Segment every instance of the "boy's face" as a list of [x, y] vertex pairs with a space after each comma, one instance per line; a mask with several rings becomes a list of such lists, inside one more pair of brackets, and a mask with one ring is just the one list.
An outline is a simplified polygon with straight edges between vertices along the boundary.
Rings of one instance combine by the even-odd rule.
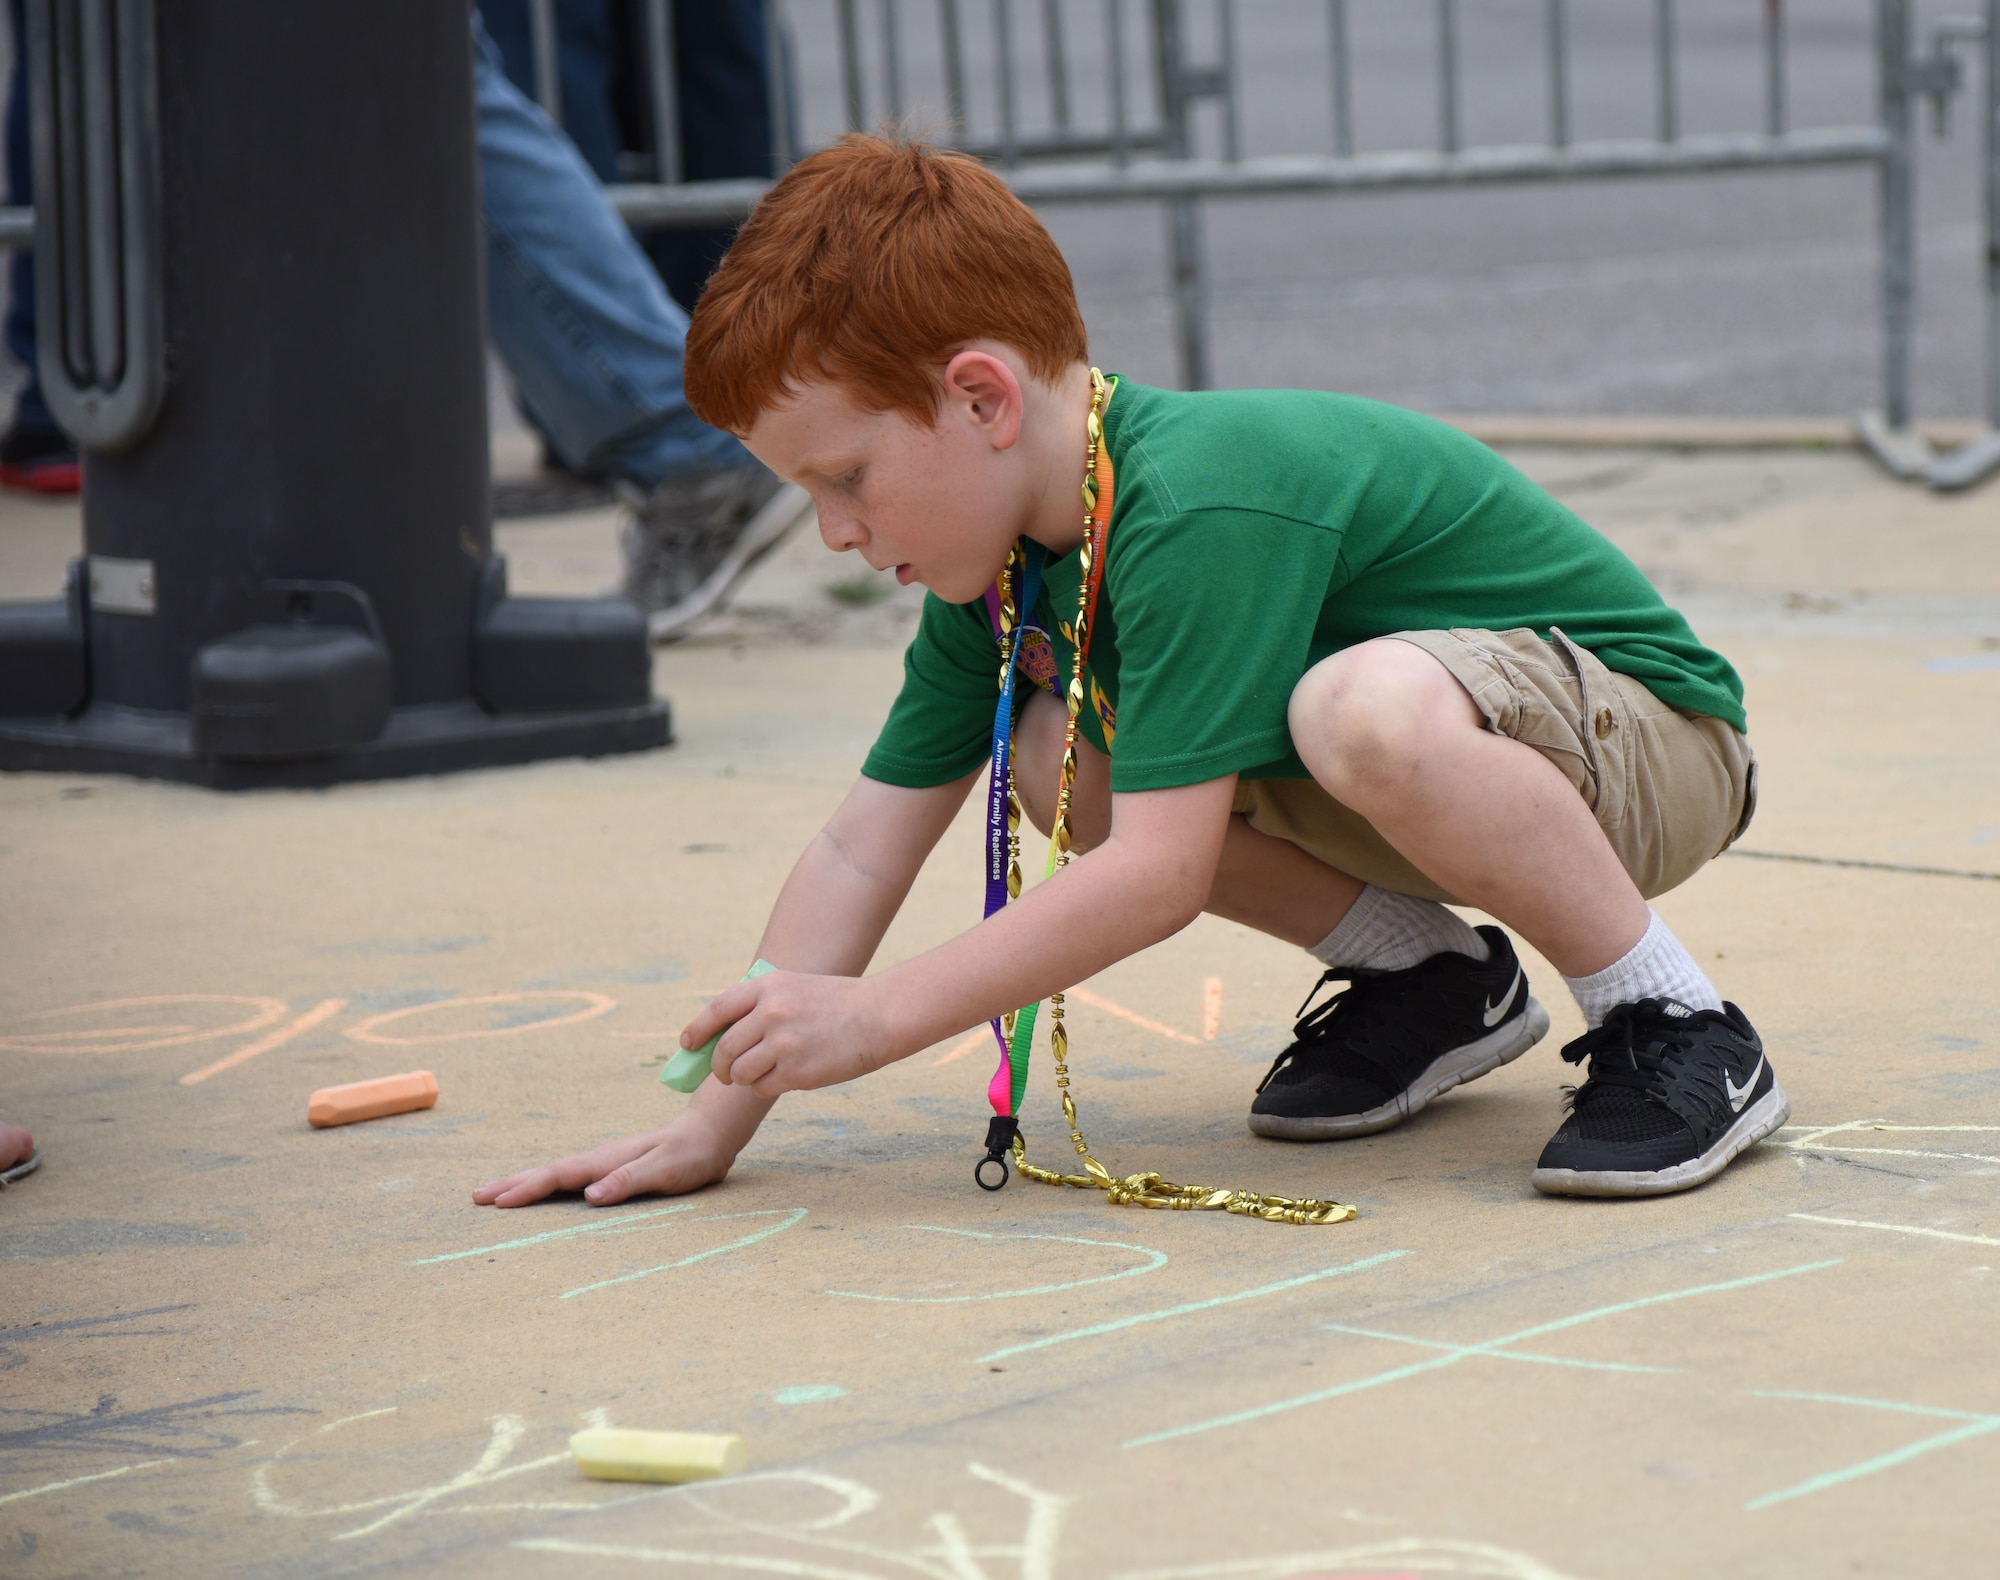
[[970, 602], [994, 582], [1023, 523], [1023, 480], [1015, 446], [1020, 420], [1018, 391], [1010, 406], [1006, 393], [954, 390], [948, 378], [945, 399], [935, 426], [920, 425], [901, 414], [859, 410], [837, 384], [810, 383], [783, 405], [765, 411], [744, 439], [749, 449], [774, 472], [806, 489], [816, 507], [821, 537], [835, 552], [855, 550], [875, 569], [893, 569], [902, 584], [921, 583], [953, 603]]

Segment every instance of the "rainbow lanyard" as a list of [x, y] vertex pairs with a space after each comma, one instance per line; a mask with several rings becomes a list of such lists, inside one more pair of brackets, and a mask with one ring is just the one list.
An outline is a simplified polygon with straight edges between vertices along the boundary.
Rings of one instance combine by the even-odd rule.
[[[1047, 557], [1044, 546], [1024, 538], [1011, 554], [1001, 580], [986, 594], [989, 616], [1004, 652], [994, 727], [988, 798], [985, 915], [989, 918], [1007, 904], [1019, 879], [1010, 880], [1010, 834], [1018, 830], [1018, 810], [1010, 791], [1015, 678]], [[1018, 1112], [1025, 1093], [1039, 1002], [989, 1022], [1001, 1055], [987, 1092], [994, 1112], [987, 1136], [987, 1156], [974, 1175], [984, 1189], [998, 1189], [1005, 1183], [1005, 1151], [1018, 1133]], [[1065, 759], [1074, 751], [1089, 646], [1103, 577], [1112, 497], [1110, 458], [1105, 446], [1085, 494], [1091, 505], [1084, 548], [1085, 568], [1079, 599], [1074, 668], [1066, 694]], [[1043, 878], [1050, 878], [1068, 856], [1061, 843], [1062, 817], [1054, 818]], [[992, 1161], [1001, 1164], [1000, 1183], [987, 1185], [983, 1170]], [[1018, 599], [1007, 599], [1004, 582], [1018, 569]], [[1013, 630], [1006, 629], [1009, 602], [1014, 609]], [[1058, 792], [1066, 812], [1066, 786]]]
[[[989, 618], [1003, 647], [1003, 664], [993, 729], [989, 779], [984, 917], [991, 917], [1010, 901], [1010, 837], [1018, 828], [1018, 814], [1011, 805], [1010, 786], [1016, 678], [1048, 554], [1045, 546], [1024, 537], [1012, 552], [1002, 579], [1018, 573], [1018, 598], [1014, 600], [1014, 629], [1006, 630], [1007, 601], [998, 582], [986, 595]], [[989, 1097], [997, 1117], [1014, 1118], [1025, 1092], [1029, 1045], [1037, 1006], [1030, 1006], [1023, 1014], [994, 1018], [990, 1023], [1001, 1059], [989, 1086]], [[1024, 1018], [1027, 1036], [1019, 1036]], [[1017, 1034], [1010, 1046], [1010, 1030]]]

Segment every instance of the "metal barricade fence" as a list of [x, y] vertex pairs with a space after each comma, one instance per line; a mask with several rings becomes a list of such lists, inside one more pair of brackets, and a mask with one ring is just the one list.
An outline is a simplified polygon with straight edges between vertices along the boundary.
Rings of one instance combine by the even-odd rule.
[[[1205, 388], [1212, 368], [1200, 216], [1203, 199], [1578, 181], [1831, 166], [1872, 167], [1878, 172], [1882, 356], [1880, 410], [1861, 419], [1863, 440], [1899, 476], [1926, 475], [1935, 462], [1911, 428], [1915, 307], [1915, 107], [1929, 97], [1940, 125], [1961, 79], [1952, 44], [1990, 34], [1984, 19], [1949, 18], [1919, 56], [1912, 0], [1872, 0], [1876, 116], [1867, 122], [1795, 125], [1785, 0], [1758, 0], [1757, 108], [1742, 131], [1690, 133], [1683, 124], [1681, 0], [1620, 0], [1648, 23], [1651, 136], [1591, 140], [1576, 136], [1573, 0], [1539, 0], [1537, 47], [1546, 95], [1539, 141], [1482, 144], [1468, 138], [1465, 26], [1476, 0], [1393, 0], [1410, 11], [1427, 10], [1434, 49], [1436, 124], [1432, 146], [1361, 150], [1356, 133], [1352, 0], [1323, 0], [1299, 48], [1324, 54], [1327, 114], [1322, 148], [1253, 153], [1244, 146], [1238, 0], [766, 0], [772, 38], [786, 40], [811, 25], [817, 66], [838, 82], [838, 132], [895, 124], [928, 108], [939, 123], [922, 129], [991, 163], [1029, 204], [1154, 202], [1163, 208], [1182, 383]], [[675, 183], [668, 138], [662, 180], [612, 188], [612, 200], [634, 225], [706, 224], [747, 215], [766, 182]], [[772, 50], [772, 103], [782, 106], [777, 165], [826, 137], [800, 136], [781, 49]], [[2000, 430], [2000, 318], [1989, 335], [1989, 417]], [[664, 54], [650, 56], [655, 116], [668, 117], [671, 101]], [[646, 0], [655, 38], [671, 36], [671, 0]], [[1097, 117], [1080, 116], [1077, 81], [1099, 84]], [[2000, 147], [2000, 130], [1989, 107], [1986, 141]], [[2000, 213], [2000, 177], [1989, 177]]]
[[[1576, 136], [1573, 0], [1537, 0], [1536, 41], [1546, 93], [1539, 141], [1484, 144], [1467, 139], [1464, 26], [1476, 0], [1384, 0], [1431, 22], [1437, 119], [1433, 146], [1362, 150], [1356, 128], [1352, 0], [1318, 0], [1297, 49], [1323, 51], [1326, 119], [1323, 147], [1267, 152], [1245, 149], [1238, 0], [765, 0], [775, 168], [842, 131], [897, 123], [927, 109], [940, 123], [922, 130], [990, 162], [1027, 203], [1147, 203], [1163, 208], [1182, 383], [1193, 389], [1209, 384], [1210, 354], [1200, 217], [1204, 199], [1639, 178], [1723, 171], [1872, 166], [1879, 175], [1881, 406], [1860, 424], [1868, 446], [1898, 474], [1961, 487], [2000, 464], [2000, 0], [1986, 0], [1984, 17], [1947, 18], [1919, 56], [1911, 0], [1872, 0], [1876, 115], [1865, 123], [1794, 125], [1785, 0], [1742, 0], [1761, 7], [1758, 124], [1740, 131], [1691, 133], [1683, 128], [1680, 0], [1608, 0], [1649, 22], [1652, 135], [1595, 141]], [[1915, 302], [1915, 101], [1929, 97], [1940, 129], [1962, 76], [1956, 46], [1983, 39], [1988, 321], [1985, 345], [1989, 434], [1955, 457], [1934, 458], [1911, 427]], [[763, 180], [683, 181], [674, 58], [674, 0], [640, 0], [646, 97], [654, 145], [650, 180], [607, 188], [612, 203], [634, 227], [706, 226], [743, 219], [770, 184]], [[555, 0], [531, 0], [538, 98], [560, 119]], [[803, 124], [795, 84], [803, 66], [834, 85], [839, 115], [823, 136]], [[0, 248], [33, 240], [33, 211], [0, 208]], [[811, 55], [796, 43], [810, 29]]]

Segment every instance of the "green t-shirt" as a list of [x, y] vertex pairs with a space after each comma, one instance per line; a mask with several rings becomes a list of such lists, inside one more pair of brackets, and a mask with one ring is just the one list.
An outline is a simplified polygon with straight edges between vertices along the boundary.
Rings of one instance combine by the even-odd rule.
[[[1741, 681], [1612, 543], [1485, 446], [1441, 421], [1348, 395], [1293, 391], [1170, 392], [1120, 381], [1103, 419], [1116, 482], [1104, 575], [1087, 673], [1083, 735], [1110, 755], [1114, 791], [1172, 788], [1238, 773], [1247, 778], [1308, 777], [1288, 735], [1286, 707], [1299, 677], [1327, 655], [1369, 639], [1409, 630], [1530, 627], [1546, 638], [1551, 625], [1673, 706], [1745, 728]], [[954, 606], [930, 594], [905, 660], [905, 682], [862, 773], [908, 788], [944, 784], [973, 770], [989, 753], [999, 654], [984, 601]], [[1030, 678], [1061, 692], [1075, 658], [1068, 634], [1078, 595], [1078, 555], [1051, 560], [1033, 615], [1023, 665]]]

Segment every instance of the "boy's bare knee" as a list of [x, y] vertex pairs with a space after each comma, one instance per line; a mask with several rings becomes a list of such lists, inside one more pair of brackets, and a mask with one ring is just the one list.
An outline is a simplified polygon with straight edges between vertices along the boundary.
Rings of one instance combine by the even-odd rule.
[[1341, 802], [1362, 811], [1382, 798], [1401, 795], [1422, 770], [1442, 735], [1485, 726], [1469, 695], [1440, 661], [1416, 645], [1385, 637], [1338, 652], [1309, 670], [1295, 687], [1288, 708], [1288, 724], [1303, 761], [1319, 783]]
[[[1048, 834], [1053, 822], [1060, 779], [1065, 721], [1065, 707], [1046, 692], [1034, 691], [1023, 705], [1014, 730], [1014, 783], [1025, 817], [1040, 833]], [[1097, 847], [1109, 835], [1110, 821], [1109, 769], [1105, 757], [1086, 742], [1078, 741], [1078, 775], [1071, 795], [1070, 822], [1073, 848], [1081, 852]]]

